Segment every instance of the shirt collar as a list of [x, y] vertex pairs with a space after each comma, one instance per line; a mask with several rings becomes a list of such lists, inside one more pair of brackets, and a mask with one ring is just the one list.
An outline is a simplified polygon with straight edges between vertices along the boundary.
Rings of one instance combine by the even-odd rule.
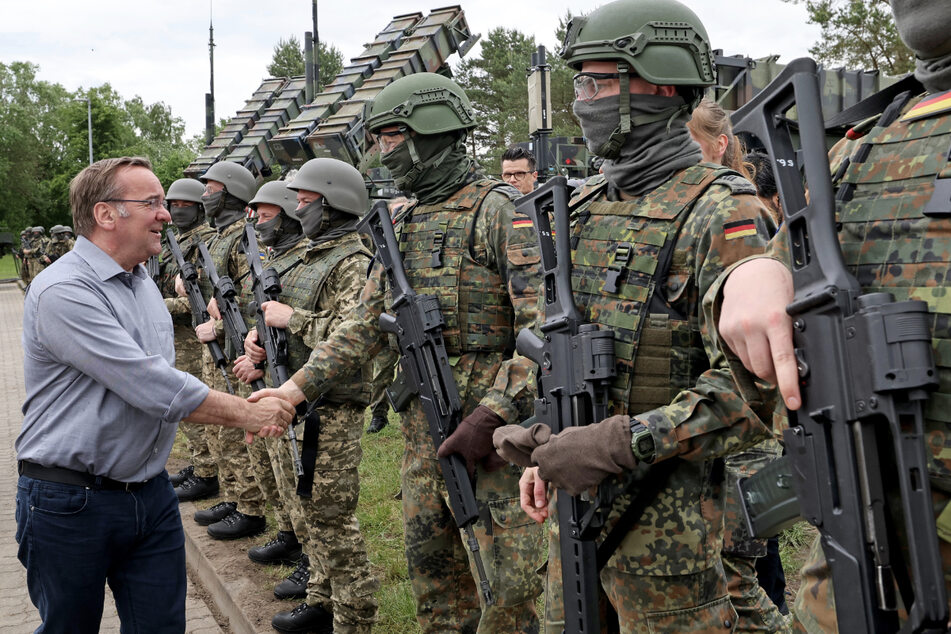
[[[78, 236], [73, 251], [84, 260], [102, 281], [127, 273], [116, 261], [98, 246], [84, 236]], [[140, 279], [148, 276], [143, 264], [137, 264], [131, 274]]]

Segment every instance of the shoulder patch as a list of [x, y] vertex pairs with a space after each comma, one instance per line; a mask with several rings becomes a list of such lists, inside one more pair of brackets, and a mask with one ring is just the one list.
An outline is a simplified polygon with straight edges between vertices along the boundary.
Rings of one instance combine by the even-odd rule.
[[951, 90], [940, 93], [926, 96], [902, 116], [900, 122], [907, 122], [929, 117], [946, 112], [951, 110]]
[[755, 195], [756, 191], [755, 186], [747, 179], [737, 174], [726, 174], [715, 179], [713, 183], [729, 187], [733, 195], [748, 194]]

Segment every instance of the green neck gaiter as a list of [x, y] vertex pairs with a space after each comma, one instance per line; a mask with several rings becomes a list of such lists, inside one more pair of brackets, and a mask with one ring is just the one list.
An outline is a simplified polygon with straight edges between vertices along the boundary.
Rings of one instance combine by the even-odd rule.
[[381, 162], [390, 171], [398, 188], [417, 197], [420, 204], [431, 204], [445, 199], [460, 189], [467, 181], [474, 165], [472, 160], [466, 156], [465, 143], [465, 135], [448, 133], [436, 135], [416, 135], [408, 137], [405, 141], [389, 152], [381, 155]]

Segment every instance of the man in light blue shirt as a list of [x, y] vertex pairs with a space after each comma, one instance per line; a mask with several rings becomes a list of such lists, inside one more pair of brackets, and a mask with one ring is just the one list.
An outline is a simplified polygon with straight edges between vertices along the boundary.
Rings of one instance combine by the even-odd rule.
[[70, 184], [70, 200], [78, 238], [75, 248], [37, 276], [26, 297], [23, 328], [24, 370], [27, 397], [23, 407], [24, 423], [16, 444], [20, 475], [16, 504], [18, 555], [27, 570], [28, 591], [44, 622], [37, 632], [97, 632], [100, 624], [106, 580], [113, 591], [123, 631], [183, 632], [185, 587], [184, 540], [177, 500], [164, 468], [180, 421], [238, 427], [263, 437], [280, 435], [292, 417], [294, 408], [279, 399], [256, 403], [211, 390], [189, 374], [174, 369], [173, 324], [160, 293], [141, 263], [161, 251], [161, 229], [171, 219], [164, 205], [164, 192], [147, 159], [127, 158], [102, 160], [81, 171]]

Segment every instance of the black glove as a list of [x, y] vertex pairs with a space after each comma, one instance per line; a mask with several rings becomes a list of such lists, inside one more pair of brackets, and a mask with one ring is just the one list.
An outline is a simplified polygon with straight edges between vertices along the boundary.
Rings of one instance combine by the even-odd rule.
[[463, 419], [455, 431], [442, 443], [437, 452], [438, 458], [445, 458], [453, 454], [458, 454], [464, 458], [469, 476], [473, 477], [477, 462], [483, 460], [483, 467], [489, 472], [497, 470], [506, 464], [497, 454], [492, 443], [492, 435], [495, 429], [505, 425], [505, 421], [490, 409], [479, 404], [470, 415]]
[[557, 488], [565, 490], [569, 495], [575, 496], [598, 485], [608, 476], [633, 469], [636, 464], [631, 445], [630, 417], [626, 415], [617, 415], [597, 423], [585, 426], [568, 428], [550, 438], [547, 443], [539, 445], [531, 454], [532, 463], [539, 465], [538, 476]]

